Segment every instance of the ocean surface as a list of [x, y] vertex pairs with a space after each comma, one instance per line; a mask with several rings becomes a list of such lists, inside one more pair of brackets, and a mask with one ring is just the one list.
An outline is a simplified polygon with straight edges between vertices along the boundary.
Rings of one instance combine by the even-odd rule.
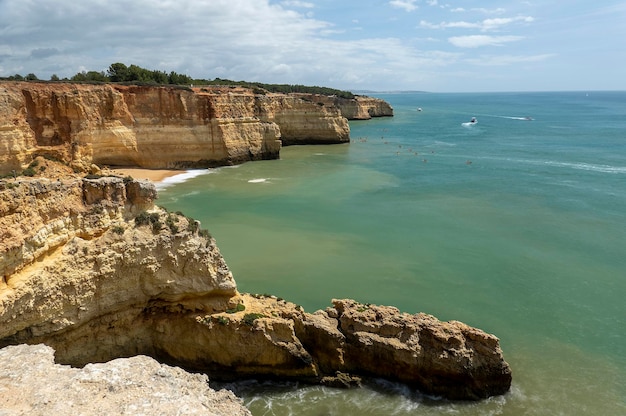
[[[626, 415], [626, 92], [591, 92], [456, 94], [379, 94], [394, 107], [395, 117], [351, 122], [351, 144], [285, 147], [279, 160], [247, 163], [240, 166], [190, 172], [162, 184], [158, 204], [196, 218], [213, 234], [242, 292], [275, 294], [302, 306], [309, 312], [328, 307], [332, 298], [352, 298], [365, 303], [393, 305], [408, 313], [427, 312], [443, 320], [459, 320], [497, 335], [513, 373], [513, 386], [509, 394], [479, 402], [449, 402], [382, 381], [362, 389], [346, 390], [290, 384], [247, 382], [230, 385], [256, 415]], [[474, 116], [477, 124], [465, 124]]]

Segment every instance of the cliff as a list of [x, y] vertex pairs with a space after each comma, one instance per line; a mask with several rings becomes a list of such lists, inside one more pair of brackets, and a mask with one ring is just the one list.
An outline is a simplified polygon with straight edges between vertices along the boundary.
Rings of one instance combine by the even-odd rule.
[[208, 373], [211, 378], [268, 377], [338, 385], [358, 385], [362, 377], [382, 377], [403, 382], [427, 392], [455, 399], [478, 399], [507, 392], [512, 376], [496, 337], [458, 322], [441, 322], [428, 314], [406, 315], [392, 307], [365, 305], [349, 300], [335, 300], [327, 310], [308, 313], [292, 303], [277, 298], [239, 293], [232, 275], [213, 240], [198, 222], [179, 213], [169, 213], [154, 205], [155, 187], [149, 182], [113, 177], [80, 178], [71, 171], [40, 157], [36, 167], [40, 173], [56, 171], [56, 179], [24, 178], [0, 180], [0, 277], [0, 345], [45, 343], [55, 349], [58, 363], [80, 365], [145, 354], [166, 363]]
[[393, 109], [389, 103], [381, 99], [365, 96], [356, 96], [352, 99], [335, 96], [328, 96], [317, 94], [308, 94], [300, 93], [295, 95], [305, 100], [317, 103], [320, 105], [339, 108], [341, 114], [349, 120], [367, 120], [376, 117], [393, 117]]
[[210, 167], [278, 157], [282, 140], [284, 144], [325, 143], [349, 143], [349, 127], [338, 106], [320, 105], [294, 95], [276, 94], [255, 94], [251, 89], [236, 87], [213, 87], [191, 88], [156, 86], [93, 85], [64, 83], [0, 82], [0, 175], [23, 169], [38, 155], [46, 155], [72, 165], [76, 169], [85, 171], [91, 164], [151, 168]]

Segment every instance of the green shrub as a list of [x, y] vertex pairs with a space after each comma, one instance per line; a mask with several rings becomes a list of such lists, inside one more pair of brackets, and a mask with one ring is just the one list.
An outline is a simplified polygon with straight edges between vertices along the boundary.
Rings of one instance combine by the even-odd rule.
[[188, 218], [187, 232], [188, 231], [194, 233], [198, 231], [199, 227], [199, 223], [196, 221], [190, 218]]
[[125, 228], [121, 226], [117, 225], [113, 227], [112, 226], [112, 231], [117, 234], [120, 235], [124, 234]]
[[143, 211], [135, 217], [135, 222], [136, 226], [148, 225], [151, 224], [153, 229], [157, 228], [159, 231], [161, 227], [160, 217], [158, 213], [148, 213]]
[[28, 167], [22, 171], [22, 175], [25, 176], [31, 177], [35, 175], [36, 173], [35, 169], [32, 167]]
[[266, 317], [265, 315], [258, 313], [249, 313], [244, 315], [243, 319], [243, 323], [249, 326], [253, 325], [255, 320], [257, 319]]
[[223, 325], [227, 325], [230, 323], [230, 319], [227, 317], [221, 315], [216, 318], [216, 319], [219, 324]]
[[169, 214], [166, 220], [166, 224], [170, 229], [173, 234], [174, 234], [178, 233], [179, 229], [177, 224], [178, 220], [178, 216], [171, 214]]
[[152, 231], [155, 233], [159, 232], [161, 229], [163, 224], [157, 219], [156, 221], [152, 222], [151, 223], [152, 227]]
[[245, 310], [245, 306], [243, 303], [239, 303], [235, 308], [232, 308], [225, 311], [230, 314], [231, 314], [243, 311]]

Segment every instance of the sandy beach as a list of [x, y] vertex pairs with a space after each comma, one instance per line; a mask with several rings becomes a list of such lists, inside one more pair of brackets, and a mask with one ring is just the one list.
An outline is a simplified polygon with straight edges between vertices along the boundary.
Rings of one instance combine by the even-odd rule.
[[120, 175], [126, 176], [130, 176], [136, 179], [148, 179], [154, 182], [160, 182], [169, 177], [182, 174], [186, 172], [185, 170], [176, 170], [154, 169], [132, 168], [112, 168], [110, 169]]

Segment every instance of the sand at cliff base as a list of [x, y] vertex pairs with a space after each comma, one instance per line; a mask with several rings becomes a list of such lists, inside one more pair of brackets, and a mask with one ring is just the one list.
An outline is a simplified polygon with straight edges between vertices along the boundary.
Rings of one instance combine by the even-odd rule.
[[136, 179], [148, 179], [154, 182], [160, 182], [169, 177], [185, 173], [185, 171], [181, 170], [148, 169], [134, 168], [112, 168], [111, 170], [121, 175], [126, 176], [130, 176]]

